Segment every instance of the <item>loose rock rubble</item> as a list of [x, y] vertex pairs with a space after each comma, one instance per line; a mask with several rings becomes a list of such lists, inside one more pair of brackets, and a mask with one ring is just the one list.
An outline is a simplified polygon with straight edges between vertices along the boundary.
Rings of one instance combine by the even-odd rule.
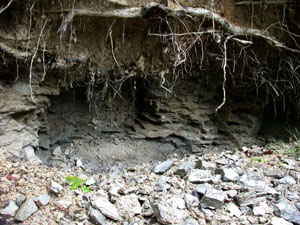
[[[81, 167], [67, 169], [62, 171], [44, 166], [11, 161], [2, 157], [0, 164], [1, 184], [0, 188], [1, 224], [56, 224], [67, 225], [76, 224], [80, 225], [95, 224], [120, 224], [124, 225], [135, 224], [175, 224], [186, 225], [209, 224], [213, 225], [220, 224], [236, 225], [241, 224], [269, 224], [273, 225], [292, 224], [300, 224], [300, 215], [299, 208], [300, 204], [299, 187], [300, 170], [299, 163], [291, 157], [274, 150], [270, 154], [260, 155], [263, 160], [253, 160], [253, 157], [248, 157], [245, 151], [259, 154], [264, 149], [255, 146], [234, 153], [230, 152], [213, 153], [201, 155], [187, 155], [181, 158], [171, 157], [166, 161], [159, 163], [142, 165], [120, 170], [116, 166], [107, 173], [97, 174], [89, 174]], [[65, 182], [65, 176], [78, 176], [86, 181], [85, 184], [90, 186], [91, 192], [84, 193], [79, 189], [71, 190], [69, 185]]]

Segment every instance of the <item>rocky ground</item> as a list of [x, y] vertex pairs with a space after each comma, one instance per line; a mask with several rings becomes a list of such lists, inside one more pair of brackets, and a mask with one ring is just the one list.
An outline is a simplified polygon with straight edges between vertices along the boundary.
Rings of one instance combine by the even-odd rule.
[[[0, 165], [1, 182], [0, 189], [0, 199], [1, 215], [0, 224], [59, 224], [63, 225], [74, 224], [174, 224], [196, 225], [201, 224], [270, 224], [274, 225], [293, 224], [300, 224], [300, 202], [299, 189], [300, 171], [299, 162], [292, 156], [284, 153], [292, 146], [284, 144], [275, 144], [264, 147], [243, 147], [234, 153], [229, 151], [219, 153], [195, 154], [181, 156], [174, 154], [169, 156], [167, 161], [156, 163], [149, 163], [123, 169], [112, 167], [107, 173], [91, 174], [87, 173], [83, 162], [77, 161], [75, 167], [60, 169], [43, 165], [32, 165], [36, 163], [33, 159], [29, 162], [12, 161], [5, 158], [1, 158]], [[64, 180], [68, 176], [78, 176], [85, 181], [85, 188], [70, 189], [70, 185]]]

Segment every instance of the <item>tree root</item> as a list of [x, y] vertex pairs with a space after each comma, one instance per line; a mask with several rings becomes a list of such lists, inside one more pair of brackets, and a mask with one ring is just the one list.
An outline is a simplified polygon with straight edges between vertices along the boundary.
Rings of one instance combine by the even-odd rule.
[[11, 47], [6, 44], [7, 43], [0, 42], [0, 49], [5, 52], [13, 56], [17, 59], [23, 59], [31, 56], [33, 54], [29, 52], [24, 52]]
[[[300, 53], [300, 50], [288, 47], [283, 43], [270, 36], [267, 32], [257, 29], [240, 27], [235, 25], [231, 23], [226, 19], [215, 13], [210, 10], [205, 9], [201, 8], [185, 7], [178, 9], [172, 9], [168, 7], [160, 5], [156, 5], [150, 4], [144, 8], [142, 7], [134, 7], [122, 9], [116, 9], [105, 11], [97, 11], [81, 9], [67, 9], [63, 12], [68, 13], [64, 18], [62, 23], [58, 31], [62, 34], [66, 31], [68, 24], [72, 21], [75, 16], [85, 16], [104, 17], [127, 18], [136, 18], [144, 16], [144, 10], [148, 8], [154, 7], [158, 7], [167, 12], [168, 16], [177, 17], [181, 15], [200, 16], [211, 20], [215, 23], [219, 25], [227, 32], [231, 35], [240, 36], [250, 36], [259, 38], [264, 40], [274, 47], [296, 53]], [[57, 12], [61, 13], [61, 11], [50, 11], [53, 12]]]

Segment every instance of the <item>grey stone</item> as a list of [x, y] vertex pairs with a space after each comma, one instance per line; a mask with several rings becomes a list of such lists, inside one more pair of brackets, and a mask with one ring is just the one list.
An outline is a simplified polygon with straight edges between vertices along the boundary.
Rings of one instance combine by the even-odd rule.
[[189, 217], [189, 218], [186, 219], [183, 225], [199, 225], [199, 223], [194, 219]]
[[188, 208], [197, 207], [199, 204], [199, 199], [196, 197], [190, 194], [185, 194], [184, 197], [185, 203], [187, 207]]
[[285, 175], [286, 174], [282, 171], [278, 169], [273, 169], [275, 170], [267, 170], [264, 172], [266, 176], [267, 176], [278, 179], [283, 178]]
[[216, 168], [216, 164], [214, 163], [208, 162], [204, 160], [201, 160], [200, 163], [200, 168], [207, 169], [215, 169]]
[[261, 202], [261, 201], [265, 201], [266, 198], [264, 197], [257, 197], [257, 193], [253, 191], [249, 192], [247, 192], [238, 194], [235, 198], [239, 206], [244, 206], [255, 205]]
[[58, 147], [57, 147], [53, 150], [52, 155], [57, 156], [58, 156], [62, 155], [62, 151], [59, 145]]
[[299, 211], [294, 204], [289, 203], [286, 199], [281, 199], [277, 205], [276, 203], [274, 210], [276, 215], [292, 223], [299, 224], [300, 224], [300, 213]]
[[114, 205], [112, 204], [106, 199], [102, 197], [98, 197], [100, 198], [93, 199], [91, 202], [94, 207], [99, 210], [102, 214], [111, 219], [116, 221], [120, 221], [122, 220], [121, 216], [120, 216], [118, 211]]
[[227, 159], [218, 159], [214, 161], [215, 163], [223, 165], [228, 165], [229, 164], [229, 160]]
[[265, 214], [269, 214], [273, 213], [273, 209], [269, 206], [268, 205], [264, 200], [263, 202], [261, 202], [258, 206], [254, 206], [253, 209], [253, 214], [256, 216], [264, 216]]
[[36, 156], [34, 149], [32, 146], [27, 146], [23, 149], [24, 153], [24, 159], [30, 163], [30, 164], [35, 165], [39, 165], [43, 162], [37, 157], [39, 156]]
[[251, 172], [253, 173], [249, 173], [245, 174], [239, 179], [238, 184], [242, 185], [244, 187], [254, 189], [255, 191], [268, 193], [272, 194], [276, 194], [277, 192], [275, 189], [268, 186], [264, 180], [263, 182], [263, 178], [259, 173], [255, 172]]
[[67, 199], [62, 199], [56, 202], [56, 204], [60, 206], [62, 208], [66, 210], [67, 209], [71, 206], [73, 202], [71, 201], [73, 200]]
[[232, 169], [230, 167], [229, 169], [223, 168], [221, 172], [222, 178], [225, 181], [235, 181], [239, 180], [239, 174]]
[[84, 183], [89, 186], [90, 186], [96, 183], [95, 179], [92, 177], [91, 177]]
[[229, 202], [228, 205], [227, 203], [225, 208], [231, 215], [232, 216], [240, 217], [242, 214], [242, 213], [238, 206], [236, 206], [233, 202]]
[[35, 212], [38, 210], [38, 209], [33, 200], [34, 199], [28, 199], [23, 203], [18, 211], [15, 216], [15, 220], [18, 221], [23, 222], [30, 216]]
[[37, 197], [32, 199], [36, 202], [36, 204], [39, 206], [44, 206], [48, 204], [50, 202], [51, 198], [48, 194], [43, 194]]
[[179, 197], [173, 197], [167, 200], [168, 205], [169, 205], [174, 208], [182, 209], [186, 209], [186, 207], [184, 199], [183, 199]]
[[296, 202], [300, 200], [300, 198], [297, 192], [288, 191], [287, 193], [288, 193], [287, 199], [292, 200], [290, 201], [295, 201]]
[[25, 201], [27, 197], [24, 195], [21, 194], [17, 196], [19, 197], [16, 198], [16, 204], [19, 206], [21, 206]]
[[159, 179], [156, 184], [155, 186], [155, 190], [158, 191], [162, 191], [169, 190], [171, 187], [167, 182], [161, 179]]
[[107, 224], [105, 216], [98, 210], [94, 208], [91, 206], [88, 207], [90, 217], [92, 221], [96, 223], [97, 224], [101, 225], [105, 225]]
[[252, 209], [250, 207], [246, 206], [241, 206], [240, 208], [241, 212], [245, 215], [248, 215], [251, 211], [252, 213]]
[[279, 180], [280, 183], [286, 185], [287, 186], [291, 186], [296, 184], [296, 181], [293, 177], [289, 176], [285, 176], [287, 177], [283, 177], [283, 178]]
[[298, 202], [295, 204], [299, 211], [300, 209], [300, 202]]
[[131, 194], [129, 195], [121, 196], [118, 202], [117, 203], [119, 207], [117, 208], [123, 209], [126, 213], [126, 215], [128, 215], [132, 217], [136, 215], [140, 215], [142, 212], [142, 208], [139, 201], [138, 196], [135, 194]]
[[193, 169], [189, 172], [188, 177], [188, 181], [192, 183], [199, 183], [212, 182], [212, 177], [211, 172], [207, 170]]
[[34, 148], [31, 146], [27, 146], [23, 149], [24, 153], [24, 159], [28, 161], [32, 158], [34, 158], [36, 156], [35, 153]]
[[51, 142], [50, 141], [49, 135], [41, 133], [39, 136], [39, 145], [40, 149], [43, 149], [48, 150], [50, 147]]
[[185, 162], [176, 170], [174, 174], [177, 175], [181, 176], [179, 177], [184, 177], [190, 170], [195, 168], [196, 164], [196, 162], [194, 161], [188, 161], [186, 162]]
[[159, 222], [163, 224], [184, 224], [189, 214], [187, 211], [174, 208], [158, 204], [151, 203], [151, 206], [153, 210], [153, 212], [158, 221]]
[[50, 188], [49, 188], [51, 192], [55, 193], [56, 194], [60, 193], [63, 188], [61, 185], [54, 181], [51, 181], [50, 186]]
[[225, 192], [230, 198], [234, 198], [237, 194], [238, 192], [235, 190], [228, 190], [230, 191], [225, 191]]
[[154, 166], [152, 170], [153, 173], [158, 174], [162, 174], [169, 170], [173, 165], [174, 164], [174, 160], [168, 160], [166, 161], [165, 161]]
[[205, 194], [200, 201], [200, 205], [202, 208], [206, 208], [217, 209], [222, 207], [224, 203], [224, 201], [226, 197], [226, 193], [222, 191], [215, 189], [208, 189]]
[[79, 159], [77, 159], [76, 162], [76, 166], [78, 167], [82, 167], [83, 165], [82, 161]]
[[200, 199], [206, 194], [209, 189], [211, 189], [211, 186], [203, 185], [199, 185], [192, 191], [192, 195], [199, 199]]
[[12, 217], [15, 216], [16, 213], [19, 208], [19, 207], [15, 202], [11, 200], [11, 202], [10, 200], [8, 206], [1, 210], [0, 214], [4, 216], [8, 216]]
[[289, 222], [282, 218], [276, 217], [272, 217], [271, 224], [272, 225], [293, 225], [293, 224]]

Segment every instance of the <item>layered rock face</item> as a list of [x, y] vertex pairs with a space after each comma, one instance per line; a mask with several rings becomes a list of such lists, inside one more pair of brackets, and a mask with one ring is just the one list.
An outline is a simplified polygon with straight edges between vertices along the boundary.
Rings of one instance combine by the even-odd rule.
[[[226, 146], [230, 145], [238, 147], [255, 137], [260, 128], [261, 118], [261, 111], [258, 103], [229, 102], [221, 112], [216, 113], [215, 109], [221, 101], [222, 96], [219, 89], [218, 80], [207, 83], [201, 76], [196, 74], [194, 76], [179, 78], [170, 92], [162, 87], [157, 79], [141, 80], [137, 82], [136, 87], [130, 86], [130, 80], [125, 84], [126, 88], [120, 92], [120, 97], [109, 96], [104, 99], [99, 99], [91, 104], [86, 98], [87, 88], [83, 82], [73, 87], [61, 85], [59, 78], [51, 77], [42, 82], [36, 81], [32, 87], [32, 95], [28, 82], [20, 78], [10, 84], [2, 82], [1, 100], [1, 154], [20, 157], [25, 157], [24, 149], [29, 146], [35, 149], [51, 150], [56, 145], [66, 143], [82, 137], [90, 132], [99, 137], [103, 134], [111, 132], [124, 133], [132, 138], [160, 140], [174, 145], [178, 149], [196, 152], [213, 148], [220, 145]], [[93, 90], [100, 93], [102, 88]]]

